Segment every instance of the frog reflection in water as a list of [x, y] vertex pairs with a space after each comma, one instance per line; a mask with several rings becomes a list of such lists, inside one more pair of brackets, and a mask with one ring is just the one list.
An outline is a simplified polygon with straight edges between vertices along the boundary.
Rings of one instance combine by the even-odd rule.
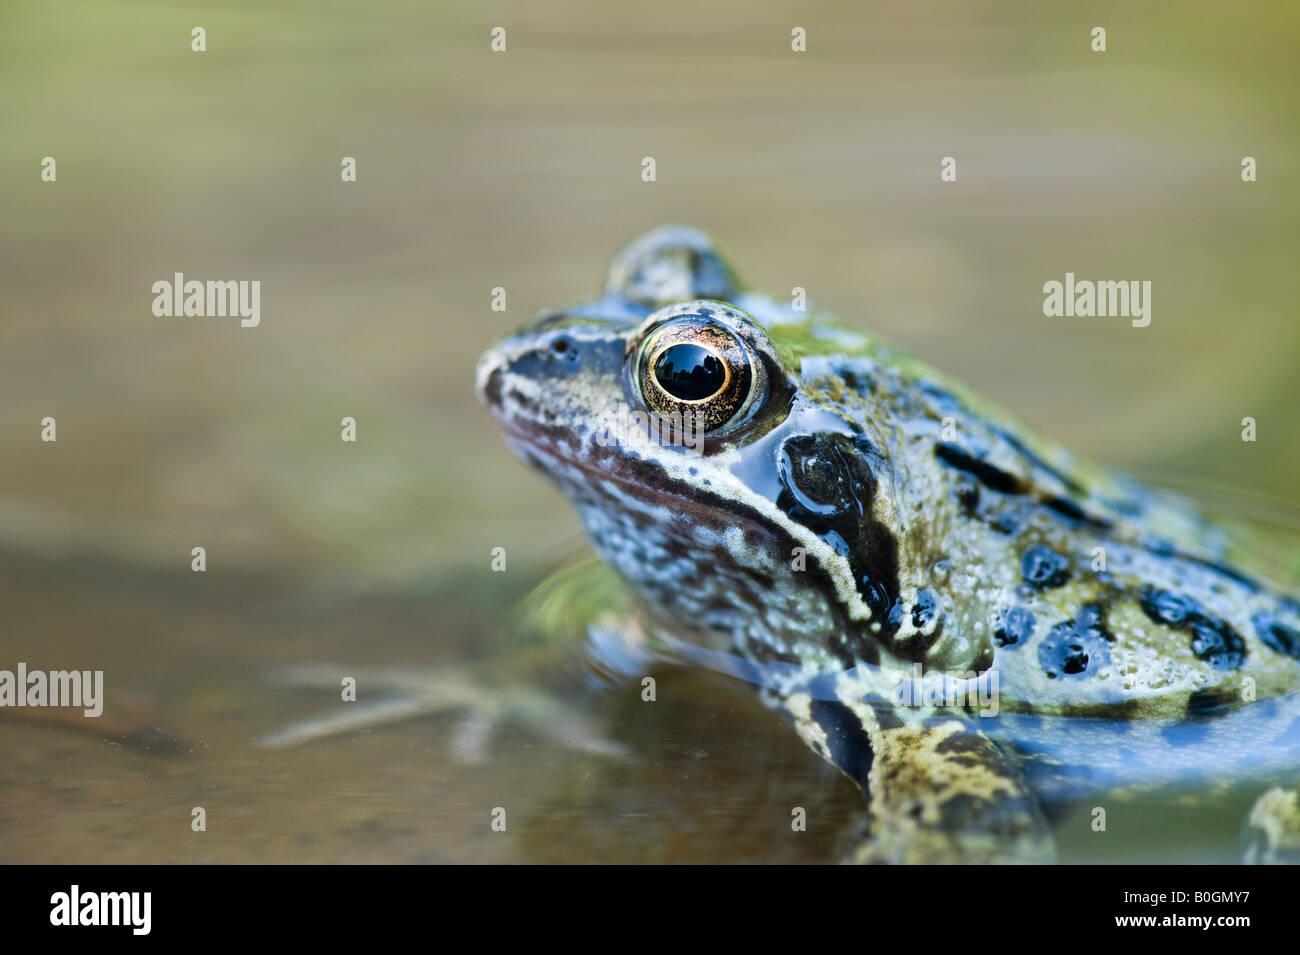
[[1037, 861], [1055, 854], [1043, 807], [1053, 801], [1119, 785], [1211, 787], [1225, 779], [1257, 782], [1261, 794], [1249, 821], [1254, 857], [1282, 857], [1297, 848], [1300, 814], [1293, 788], [1300, 762], [1300, 609], [1234, 548], [1232, 535], [1201, 517], [1191, 506], [1085, 464], [1037, 437], [919, 363], [815, 312], [800, 312], [742, 288], [707, 236], [690, 228], [664, 227], [640, 238], [615, 258], [601, 299], [544, 314], [485, 353], [478, 366], [477, 389], [516, 453], [553, 479], [576, 506], [594, 549], [635, 595], [630, 616], [602, 622], [669, 656], [714, 665], [747, 678], [813, 750], [860, 784], [868, 800], [870, 829], [853, 854], [858, 861]]

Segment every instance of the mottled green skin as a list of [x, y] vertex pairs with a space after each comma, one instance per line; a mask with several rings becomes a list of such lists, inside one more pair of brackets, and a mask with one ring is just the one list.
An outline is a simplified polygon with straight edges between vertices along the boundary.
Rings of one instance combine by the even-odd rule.
[[[670, 226], [641, 237], [614, 260], [603, 298], [543, 315], [484, 354], [477, 387], [516, 451], [555, 480], [576, 505], [597, 554], [622, 577], [636, 598], [634, 616], [602, 621], [668, 654], [729, 670], [755, 683], [812, 748], [861, 783], [871, 802], [872, 832], [857, 855], [864, 861], [1030, 860], [1052, 856], [1038, 802], [1076, 797], [1091, 786], [1191, 784], [1204, 788], [1227, 776], [1282, 777], [1300, 761], [1300, 610], [1228, 531], [1207, 521], [1189, 505], [1077, 460], [921, 364], [815, 311], [801, 312], [743, 289], [705, 235]], [[745, 415], [707, 434], [701, 453], [639, 433], [620, 433], [612, 444], [601, 436], [610, 406], [646, 407], [637, 372], [640, 345], [670, 315], [685, 311], [734, 335], [763, 385]], [[931, 681], [950, 673], [961, 689], [996, 675], [999, 717], [975, 716], [970, 708], [899, 704], [897, 674], [917, 665]]]

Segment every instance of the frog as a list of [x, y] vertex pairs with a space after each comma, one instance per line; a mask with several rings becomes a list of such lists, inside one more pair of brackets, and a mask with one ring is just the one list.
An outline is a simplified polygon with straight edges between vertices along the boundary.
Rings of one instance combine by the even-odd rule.
[[1300, 607], [1288, 581], [1239, 528], [1207, 516], [1193, 502], [1078, 456], [910, 353], [807, 302], [779, 300], [747, 286], [707, 232], [672, 224], [637, 237], [613, 258], [600, 293], [574, 305], [545, 309], [488, 348], [477, 364], [475, 388], [514, 453], [556, 485], [573, 505], [603, 573], [619, 596], [590, 612], [593, 646], [616, 647], [624, 659], [660, 659], [709, 668], [743, 681], [812, 751], [861, 788], [867, 811], [842, 860], [861, 863], [1044, 863], [1059, 857], [1051, 821], [1064, 806], [1106, 791], [1215, 793], [1231, 783], [1260, 793], [1242, 827], [1249, 861], [1295, 861], [1300, 831]]

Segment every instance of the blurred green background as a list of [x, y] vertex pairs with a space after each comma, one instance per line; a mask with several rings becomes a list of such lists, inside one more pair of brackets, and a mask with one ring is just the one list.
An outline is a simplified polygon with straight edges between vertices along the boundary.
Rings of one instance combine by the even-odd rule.
[[[471, 391], [474, 360], [492, 339], [539, 308], [595, 293], [608, 258], [628, 239], [667, 221], [711, 231], [750, 283], [781, 296], [798, 284], [819, 304], [904, 345], [1078, 452], [1196, 495], [1213, 508], [1290, 527], [1299, 453], [1296, 298], [1299, 9], [1277, 4], [822, 3], [812, 12], [777, 3], [560, 3], [126, 2], [7, 2], [0, 7], [0, 277], [5, 297], [0, 332], [0, 666], [104, 668], [111, 707], [135, 707], [183, 740], [175, 755], [0, 715], [0, 861], [498, 861], [823, 859], [858, 799], [739, 689], [678, 673], [690, 701], [655, 711], [598, 693], [586, 704], [639, 755], [630, 765], [602, 766], [516, 732], [497, 742], [488, 765], [467, 768], [451, 760], [441, 717], [277, 753], [253, 748], [254, 737], [329, 705], [329, 697], [268, 686], [265, 667], [298, 660], [406, 664], [475, 657], [510, 640], [512, 607], [546, 572], [584, 548], [576, 519], [557, 493], [512, 458]], [[1092, 278], [1152, 281], [1153, 323], [1043, 318], [1041, 285], [1070, 271]], [[194, 279], [260, 279], [262, 323], [154, 317], [150, 286], [179, 270]], [[791, 839], [788, 806], [823, 801], [811, 833]], [[515, 811], [510, 833], [487, 831], [494, 805]], [[492, 546], [508, 548], [508, 574], [487, 572]], [[958, 182], [939, 182], [939, 157], [957, 158]], [[339, 442], [342, 416], [358, 419], [358, 444]], [[341, 157], [357, 157], [359, 182], [340, 182]], [[194, 545], [208, 548], [208, 573], [189, 572]], [[194, 805], [208, 808], [209, 832], [189, 831]], [[488, 309], [492, 287], [508, 288], [508, 313]], [[507, 28], [508, 52], [489, 52], [492, 27]], [[38, 440], [44, 416], [58, 419], [57, 444]], [[1259, 160], [1259, 182], [1240, 181], [1244, 155]], [[794, 25], [807, 28], [808, 53], [789, 51]], [[1108, 29], [1108, 53], [1090, 51], [1092, 27]], [[40, 181], [41, 157], [56, 157], [58, 182]], [[207, 29], [207, 53], [190, 52], [192, 27]], [[1258, 419], [1258, 443], [1239, 440], [1246, 415]], [[656, 157], [658, 182], [639, 180], [645, 155]]]

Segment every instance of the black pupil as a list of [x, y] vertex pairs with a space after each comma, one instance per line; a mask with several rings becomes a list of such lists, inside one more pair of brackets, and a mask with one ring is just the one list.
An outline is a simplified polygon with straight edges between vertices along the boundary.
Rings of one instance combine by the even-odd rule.
[[711, 352], [694, 344], [676, 344], [666, 349], [659, 357], [654, 367], [654, 374], [661, 387], [676, 398], [687, 401], [701, 400], [712, 396], [720, 390], [725, 380], [725, 370], [721, 361]]

